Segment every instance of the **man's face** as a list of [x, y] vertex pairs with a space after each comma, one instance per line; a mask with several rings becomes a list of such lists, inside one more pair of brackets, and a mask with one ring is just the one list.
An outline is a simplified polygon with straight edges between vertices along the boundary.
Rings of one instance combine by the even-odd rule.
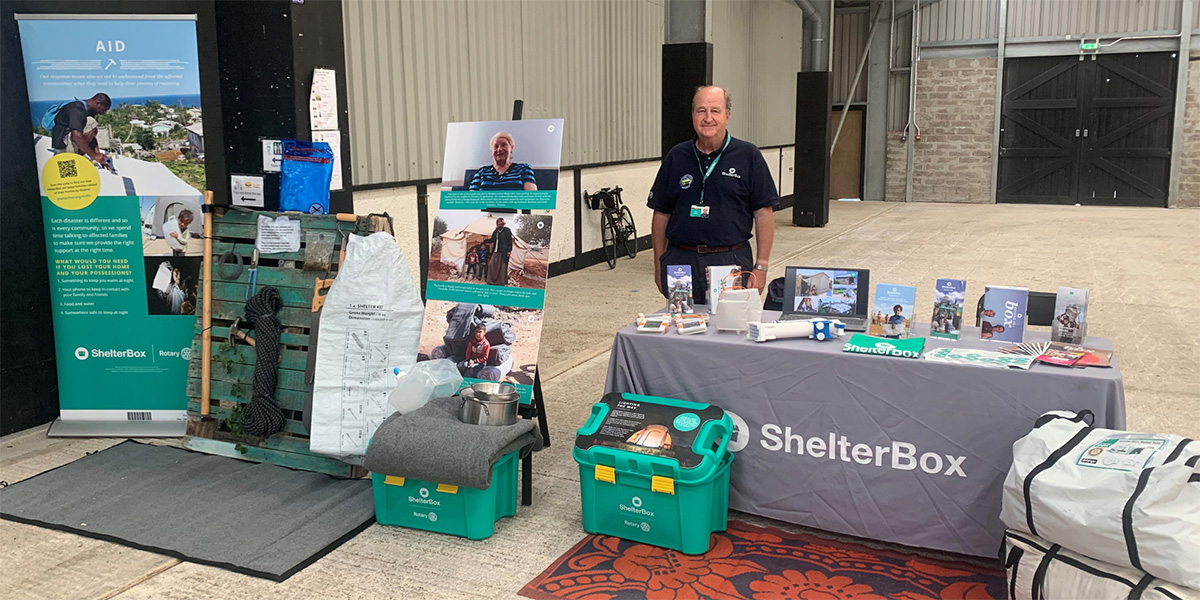
[[902, 308], [897, 307], [893, 309], [895, 315], [900, 315], [902, 312]]
[[90, 116], [97, 116], [102, 115], [108, 112], [108, 107], [105, 107], [98, 102], [90, 100], [86, 103], [89, 115]]
[[492, 143], [492, 153], [493, 159], [496, 164], [507, 164], [511, 159], [512, 152], [514, 147], [507, 138], [501, 137], [495, 139]]
[[502, 219], [497, 219], [496, 224], [497, 229], [502, 228], [504, 227], [505, 223], [506, 222]]
[[698, 136], [705, 138], [710, 138], [724, 137], [729, 119], [729, 114], [725, 109], [725, 101], [723, 91], [717, 88], [706, 88], [696, 96], [692, 112], [693, 126]]

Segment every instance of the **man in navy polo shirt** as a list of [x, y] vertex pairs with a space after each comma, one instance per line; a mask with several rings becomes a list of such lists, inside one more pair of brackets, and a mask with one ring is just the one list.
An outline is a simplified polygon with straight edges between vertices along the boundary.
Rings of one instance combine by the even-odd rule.
[[[759, 149], [750, 143], [732, 138], [727, 131], [731, 107], [731, 97], [722, 87], [710, 86], [698, 88], [693, 98], [692, 117], [696, 138], [674, 146], [663, 159], [647, 203], [653, 211], [652, 238], [655, 259], [655, 277], [660, 293], [666, 294], [665, 275], [667, 265], [691, 265], [696, 302], [703, 302], [708, 286], [706, 267], [711, 266], [736, 265], [755, 274], [750, 285], [763, 292], [773, 237], [773, 210], [779, 203], [777, 189]], [[749, 246], [753, 226], [756, 253]]]

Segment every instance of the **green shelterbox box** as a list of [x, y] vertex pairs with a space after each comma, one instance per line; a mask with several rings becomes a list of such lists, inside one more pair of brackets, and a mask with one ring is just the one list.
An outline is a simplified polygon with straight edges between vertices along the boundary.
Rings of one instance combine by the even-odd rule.
[[519, 450], [508, 454], [493, 466], [491, 485], [487, 489], [481, 490], [371, 473], [377, 520], [380, 524], [406, 527], [460, 536], [475, 540], [485, 539], [493, 535], [495, 523], [502, 517], [516, 516]]
[[709, 550], [711, 532], [726, 530], [728, 507], [729, 476], [733, 455], [726, 450], [733, 428], [731, 418], [720, 408], [701, 403], [632, 394], [610, 393], [593, 406], [589, 419], [578, 432], [573, 454], [579, 465], [584, 530], [590, 533], [609, 535], [693, 554], [703, 554]]

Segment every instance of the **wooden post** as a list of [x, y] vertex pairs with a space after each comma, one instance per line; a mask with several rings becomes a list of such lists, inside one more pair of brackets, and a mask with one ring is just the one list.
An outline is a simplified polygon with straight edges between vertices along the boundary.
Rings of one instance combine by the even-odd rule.
[[211, 439], [216, 435], [217, 420], [210, 416], [211, 394], [211, 329], [212, 281], [214, 266], [212, 245], [213, 215], [210, 208], [213, 204], [213, 194], [210, 189], [204, 193], [205, 212], [203, 225], [204, 249], [202, 264], [202, 292], [203, 296], [201, 322], [202, 329], [201, 338], [201, 396], [200, 417], [196, 419], [188, 419], [186, 435]]
[[[210, 380], [211, 366], [211, 315], [212, 293], [212, 212], [206, 212], [204, 220], [204, 266], [202, 316], [201, 417], [209, 416], [211, 400], [211, 384]], [[204, 204], [207, 208], [212, 206], [213, 192], [209, 190], [204, 193]]]

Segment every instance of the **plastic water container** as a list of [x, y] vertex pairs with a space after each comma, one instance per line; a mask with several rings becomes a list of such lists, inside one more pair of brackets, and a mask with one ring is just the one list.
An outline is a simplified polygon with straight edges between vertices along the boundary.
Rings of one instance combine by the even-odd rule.
[[455, 395], [461, 386], [463, 379], [453, 361], [441, 359], [419, 362], [407, 371], [395, 367], [393, 371], [397, 378], [397, 386], [389, 395], [389, 403], [403, 415], [424, 406], [432, 397], [443, 397]]
[[712, 532], [726, 530], [727, 522], [730, 467], [734, 456], [726, 448], [733, 429], [731, 418], [719, 407], [687, 401], [631, 394], [609, 393], [593, 406], [589, 419], [579, 431], [573, 454], [579, 466], [584, 530], [677, 550], [687, 554], [702, 554], [708, 551]]
[[517, 507], [518, 463], [519, 451], [512, 451], [493, 465], [491, 486], [483, 490], [371, 473], [377, 520], [382, 525], [407, 527], [459, 536], [474, 540], [485, 539], [493, 535], [496, 521], [502, 518], [515, 516]]

